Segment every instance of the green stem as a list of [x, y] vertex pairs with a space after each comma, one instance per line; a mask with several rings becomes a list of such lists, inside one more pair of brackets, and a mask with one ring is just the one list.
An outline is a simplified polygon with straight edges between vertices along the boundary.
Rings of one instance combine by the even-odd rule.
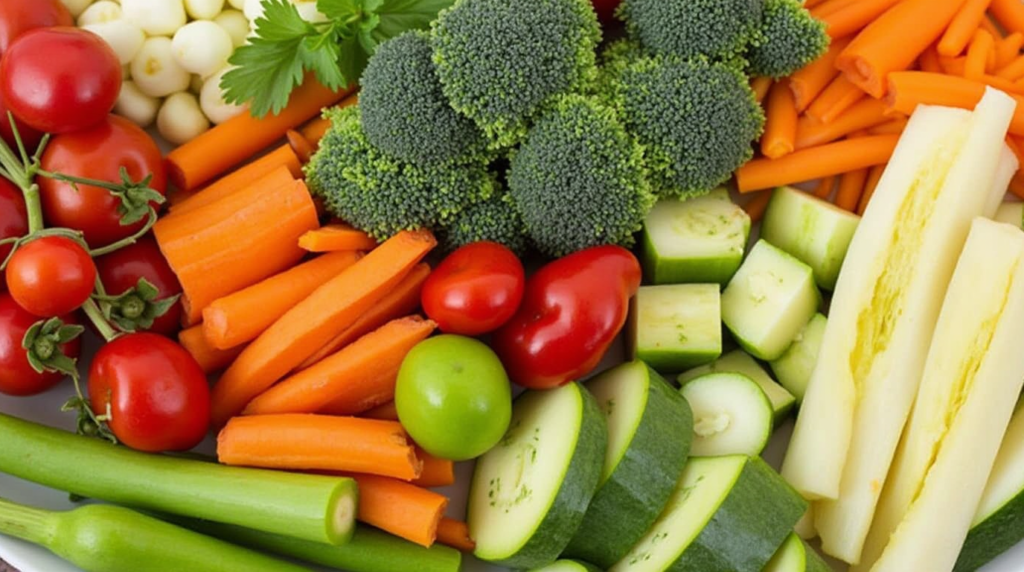
[[26, 187], [22, 187], [28, 215], [28, 229], [29, 235], [43, 229], [45, 225], [42, 212], [40, 193], [38, 185], [33, 182]]
[[0, 499], [0, 533], [45, 546], [49, 545], [52, 541], [56, 530], [56, 523], [53, 513], [13, 503], [4, 499]]
[[113, 252], [135, 243], [151, 229], [158, 220], [158, 216], [155, 210], [151, 208], [149, 214], [146, 224], [138, 231], [131, 236], [118, 241], [109, 245], [89, 251], [90, 256], [97, 257]]
[[107, 181], [80, 177], [69, 175], [62, 173], [53, 173], [38, 167], [35, 172], [39, 176], [63, 182], [72, 183], [76, 185], [84, 185], [102, 188], [112, 192], [121, 192], [123, 189], [121, 185]]
[[109, 323], [104, 316], [94, 299], [89, 298], [81, 308], [90, 319], [106, 342], [112, 341], [120, 335]]

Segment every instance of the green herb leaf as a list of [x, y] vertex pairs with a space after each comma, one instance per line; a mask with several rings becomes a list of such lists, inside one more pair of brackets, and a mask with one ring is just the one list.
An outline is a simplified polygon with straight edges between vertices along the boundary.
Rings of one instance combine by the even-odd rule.
[[374, 11], [381, 20], [373, 31], [374, 39], [381, 43], [406, 31], [414, 29], [426, 29], [437, 16], [440, 11], [451, 6], [455, 0], [374, 0], [381, 5]]

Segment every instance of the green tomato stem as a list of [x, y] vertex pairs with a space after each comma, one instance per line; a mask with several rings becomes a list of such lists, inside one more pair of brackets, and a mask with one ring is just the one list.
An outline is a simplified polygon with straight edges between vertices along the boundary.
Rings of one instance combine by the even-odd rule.
[[0, 499], [0, 533], [8, 535], [47, 547], [53, 540], [56, 530], [56, 523], [51, 513], [41, 510], [13, 503], [4, 499]]
[[82, 309], [92, 322], [106, 342], [112, 341], [120, 335], [110, 324], [103, 315], [102, 312], [94, 300], [91, 298], [83, 304]]
[[32, 182], [28, 187], [22, 187], [24, 199], [26, 204], [28, 219], [28, 233], [32, 234], [41, 230], [45, 227], [42, 211], [40, 193], [38, 185]]
[[143, 236], [154, 226], [158, 219], [158, 215], [154, 209], [150, 208], [147, 222], [142, 228], [131, 236], [118, 241], [107, 246], [95, 249], [89, 251], [90, 256], [97, 257], [113, 252], [135, 243]]

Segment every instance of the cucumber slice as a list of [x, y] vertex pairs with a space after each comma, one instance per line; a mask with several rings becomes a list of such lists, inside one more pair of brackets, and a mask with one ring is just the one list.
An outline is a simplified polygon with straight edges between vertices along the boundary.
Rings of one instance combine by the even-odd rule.
[[659, 375], [642, 361], [634, 361], [617, 366], [588, 382], [585, 386], [595, 397], [600, 408], [607, 416], [609, 439], [601, 485], [594, 497], [577, 532], [565, 551], [565, 555], [608, 567], [622, 557], [644, 534], [657, 517], [673, 490], [688, 456], [692, 439], [693, 416], [686, 400]]
[[998, 222], [1004, 222], [1019, 227], [1024, 226], [1024, 202], [1015, 202], [1013, 203], [1003, 203], [999, 206], [993, 219]]
[[805, 544], [798, 535], [794, 533], [789, 536], [764, 569], [764, 572], [831, 572], [831, 569], [816, 552]]
[[973, 572], [1024, 539], [1024, 402], [1019, 403], [1005, 435], [970, 530], [957, 560], [954, 572]]
[[769, 364], [782, 386], [788, 390], [796, 399], [797, 403], [801, 403], [818, 357], [828, 319], [822, 313], [816, 313], [803, 328], [783, 355]]
[[687, 284], [681, 285], [642, 286], [634, 299], [630, 325], [633, 357], [644, 361], [659, 371], [678, 372], [712, 361], [722, 353], [721, 309], [721, 296], [719, 286], [714, 284]]
[[736, 455], [710, 458], [692, 458], [688, 463], [667, 506], [643, 539], [620, 561], [610, 568], [608, 572], [706, 572], [717, 571], [740, 572], [760, 572], [788, 536], [808, 505], [793, 489], [760, 458]]
[[789, 187], [780, 187], [775, 190], [765, 214], [761, 229], [761, 237], [809, 265], [813, 270], [814, 278], [820, 287], [830, 291], [834, 289], [841, 267], [859, 221], [860, 217], [800, 190]]
[[533, 569], [529, 572], [601, 572], [601, 569], [593, 565], [583, 562], [575, 560], [568, 560], [562, 559], [545, 566]]
[[593, 397], [577, 383], [571, 383], [556, 389], [545, 391], [527, 391], [515, 400], [510, 428], [500, 443], [478, 460], [472, 481], [468, 504], [467, 520], [471, 535], [477, 542], [475, 554], [479, 558], [514, 568], [528, 568], [546, 565], [556, 560], [575, 533], [600, 480], [607, 446], [607, 433], [605, 420]]
[[769, 361], [779, 358], [818, 309], [821, 295], [815, 285], [810, 267], [763, 240], [759, 240], [722, 294], [721, 309], [723, 321], [741, 346], [756, 358]]
[[690, 381], [682, 387], [680, 391], [692, 408], [694, 420], [694, 439], [690, 454], [697, 456], [717, 456], [741, 454], [758, 455], [762, 452], [772, 434], [773, 412], [771, 404], [764, 392], [750, 377], [736, 373], [713, 373]]
[[683, 200], [670, 199], [659, 202], [651, 211], [645, 220], [643, 234], [643, 266], [647, 273], [647, 280], [653, 284], [698, 283], [726, 284], [740, 266], [752, 223], [746, 212], [732, 202], [726, 189], [717, 189], [705, 196]]
[[692, 369], [680, 375], [677, 380], [680, 385], [684, 385], [694, 379], [710, 373], [738, 373], [747, 376], [760, 386], [768, 398], [772, 405], [774, 412], [773, 420], [775, 425], [779, 425], [791, 411], [795, 403], [795, 398], [784, 388], [774, 381], [757, 361], [742, 350], [735, 350], [724, 355], [710, 364]]

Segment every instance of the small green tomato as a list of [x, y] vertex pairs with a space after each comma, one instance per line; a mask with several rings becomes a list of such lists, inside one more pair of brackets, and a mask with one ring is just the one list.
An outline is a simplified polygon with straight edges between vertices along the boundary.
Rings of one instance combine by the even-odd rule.
[[399, 419], [415, 442], [430, 454], [437, 457], [459, 461], [478, 457], [497, 444], [509, 427], [511, 412], [511, 391], [508, 377], [498, 357], [486, 344], [471, 338], [454, 335], [442, 335], [423, 341], [411, 350], [403, 362], [398, 375], [395, 402]]

